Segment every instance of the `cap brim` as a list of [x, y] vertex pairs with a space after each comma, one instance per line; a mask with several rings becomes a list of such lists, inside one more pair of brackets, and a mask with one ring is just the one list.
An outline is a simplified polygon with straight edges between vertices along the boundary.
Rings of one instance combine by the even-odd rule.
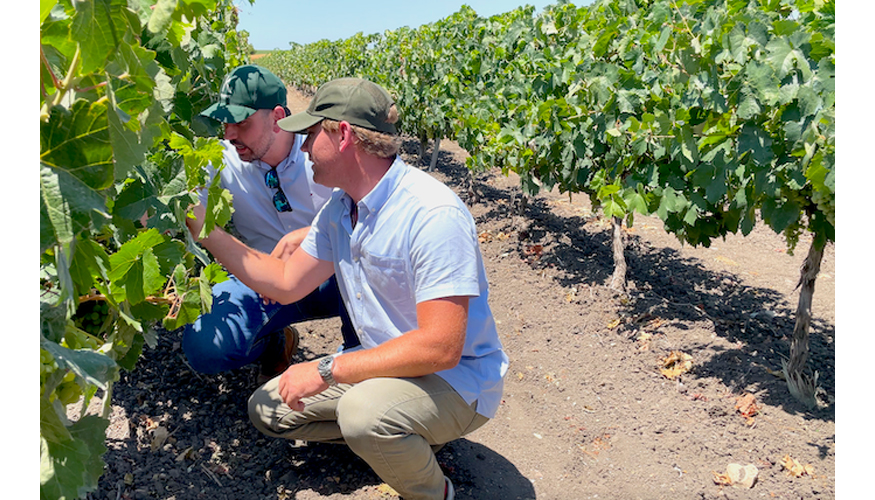
[[230, 104], [215, 103], [199, 114], [224, 123], [236, 124], [250, 117], [256, 110], [248, 107]]
[[323, 120], [323, 117], [311, 115], [305, 111], [282, 119], [278, 120], [277, 125], [282, 129], [289, 132], [298, 133], [303, 133], [309, 128]]

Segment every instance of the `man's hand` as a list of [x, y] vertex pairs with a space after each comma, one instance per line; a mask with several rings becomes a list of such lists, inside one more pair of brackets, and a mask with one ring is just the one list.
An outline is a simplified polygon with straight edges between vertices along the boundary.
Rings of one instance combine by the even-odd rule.
[[195, 240], [199, 241], [199, 235], [203, 227], [205, 219], [205, 207], [201, 204], [191, 207], [191, 210], [195, 217], [196, 218], [186, 217], [185, 222], [190, 232]]
[[[270, 255], [284, 261], [288, 260], [304, 239], [309, 231], [309, 227], [304, 227], [286, 234], [276, 245]], [[277, 301], [263, 295], [261, 297], [264, 304], [268, 305]]]
[[325, 390], [330, 386], [322, 379], [317, 370], [318, 361], [293, 364], [282, 374], [278, 384], [279, 394], [285, 404], [294, 410], [299, 411], [303, 411], [305, 406], [301, 401], [301, 399], [317, 394]]
[[285, 261], [289, 258], [300, 245], [308, 233], [310, 227], [304, 227], [286, 234], [277, 244], [270, 255]]

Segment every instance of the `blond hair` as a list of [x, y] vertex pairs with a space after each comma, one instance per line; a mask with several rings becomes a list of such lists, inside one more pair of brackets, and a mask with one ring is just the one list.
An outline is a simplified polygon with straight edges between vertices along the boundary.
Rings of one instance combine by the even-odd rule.
[[[400, 149], [402, 139], [397, 135], [392, 135], [350, 124], [357, 142], [364, 151], [369, 154], [381, 158], [390, 158], [396, 155]], [[329, 119], [325, 119], [321, 122], [324, 130], [331, 132], [336, 132], [339, 128], [339, 122]], [[396, 123], [398, 119], [398, 113], [394, 103], [390, 109], [386, 121], [388, 123]]]

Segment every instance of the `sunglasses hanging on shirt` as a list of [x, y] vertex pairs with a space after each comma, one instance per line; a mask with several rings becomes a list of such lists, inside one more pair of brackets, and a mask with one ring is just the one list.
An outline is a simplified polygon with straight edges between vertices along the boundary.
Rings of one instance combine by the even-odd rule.
[[274, 205], [277, 211], [282, 212], [290, 212], [293, 210], [289, 202], [280, 185], [277, 171], [275, 167], [274, 167], [265, 174], [265, 180], [267, 187], [277, 190], [273, 198]]

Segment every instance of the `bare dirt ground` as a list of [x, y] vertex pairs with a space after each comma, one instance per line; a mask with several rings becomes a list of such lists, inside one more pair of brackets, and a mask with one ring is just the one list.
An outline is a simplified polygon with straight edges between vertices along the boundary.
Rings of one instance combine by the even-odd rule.
[[[825, 407], [810, 411], [794, 400], [777, 374], [788, 352], [796, 305], [798, 272], [810, 241], [803, 237], [795, 255], [788, 255], [783, 239], [762, 226], [748, 236], [715, 241], [709, 249], [682, 246], [654, 219], [640, 217], [628, 232], [629, 294], [620, 296], [605, 288], [611, 273], [610, 226], [590, 209], [586, 199], [546, 192], [530, 200], [524, 215], [515, 211], [521, 193], [515, 179], [491, 172], [477, 176], [475, 186], [482, 199], [469, 205], [478, 225], [491, 288], [491, 304], [510, 363], [503, 402], [495, 419], [466, 438], [447, 444], [437, 458], [455, 485], [458, 499], [830, 499], [836, 497], [835, 326], [835, 246], [827, 247], [814, 299], [810, 366], [819, 372]], [[112, 424], [108, 431], [107, 468], [93, 499], [397, 499], [360, 459], [343, 446], [287, 442], [262, 436], [247, 421], [246, 400], [255, 387], [256, 367], [217, 376], [195, 375], [184, 362], [178, 332], [159, 332], [159, 347], [146, 351], [135, 372], [125, 373], [115, 388]], [[337, 319], [304, 323], [299, 359], [311, 359], [333, 351], [339, 341]], [[445, 140], [434, 175], [458, 191], [464, 200], [465, 152]], [[753, 488], [726, 485], [728, 465], [755, 466], [758, 476]], [[690, 371], [668, 379], [660, 370], [671, 353], [685, 353]], [[420, 166], [415, 142], [407, 143], [403, 158]], [[290, 107], [298, 112], [307, 99], [293, 92]]]

